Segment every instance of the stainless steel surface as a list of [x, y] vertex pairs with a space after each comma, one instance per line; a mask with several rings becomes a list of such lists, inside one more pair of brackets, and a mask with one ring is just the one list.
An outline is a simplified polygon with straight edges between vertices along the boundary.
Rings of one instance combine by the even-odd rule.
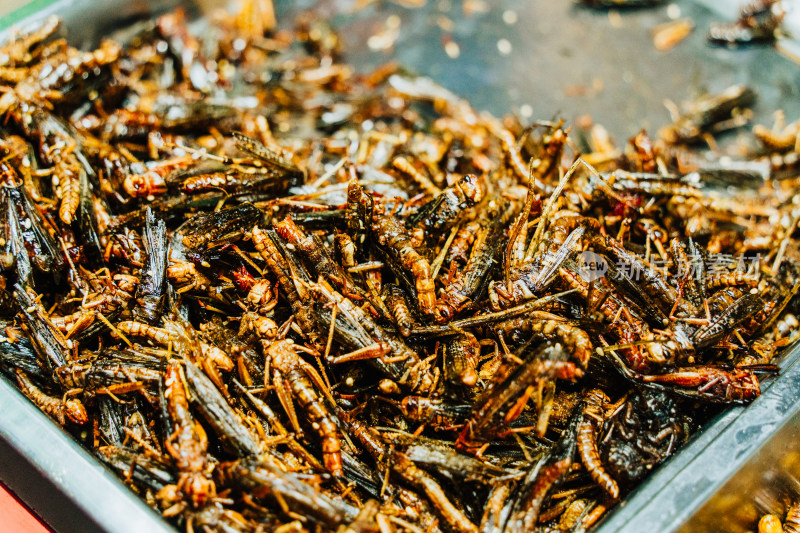
[[[562, 117], [573, 123], [581, 115], [590, 115], [609, 130], [621, 143], [644, 127], [652, 132], [671, 121], [663, 102], [668, 99], [678, 103], [695, 97], [705, 91], [715, 92], [737, 83], [751, 84], [759, 92], [754, 121], [771, 125], [775, 109], [784, 109], [789, 120], [800, 116], [800, 67], [768, 46], [733, 49], [708, 46], [704, 35], [711, 21], [735, 19], [739, 8], [730, 6], [739, 0], [704, 0], [722, 12], [712, 11], [697, 1], [675, 1], [673, 7], [620, 11], [599, 11], [588, 9], [567, 0], [506, 0], [482, 3], [488, 10], [467, 14], [462, 3], [449, 0], [432, 0], [415, 9], [407, 9], [390, 2], [375, 2], [354, 12], [355, 0], [302, 0], [294, 2], [276, 2], [280, 8], [291, 4], [293, 13], [312, 6], [329, 17], [341, 33], [349, 61], [364, 72], [389, 59], [429, 77], [467, 99], [477, 108], [499, 115], [523, 110], [528, 105], [532, 113], [528, 120]], [[669, 13], [694, 20], [695, 32], [669, 52], [658, 52], [653, 45], [652, 28], [671, 19]], [[398, 38], [389, 50], [370, 49], [370, 39], [392, 24], [399, 24]], [[451, 40], [460, 48], [458, 57], [450, 57], [443, 46]]]
[[759, 518], [768, 512], [783, 517], [786, 513], [788, 503], [800, 501], [800, 403], [797, 391], [800, 386], [800, 372], [800, 362], [787, 372], [792, 375], [792, 390], [779, 401], [778, 409], [785, 409], [785, 416], [778, 420], [764, 420], [766, 427], [753, 427], [748, 430], [753, 433], [757, 432], [764, 445], [748, 454], [735, 453], [733, 448], [728, 455], [738, 458], [737, 464], [746, 460], [733, 477], [718, 489], [702, 507], [694, 506], [696, 510], [678, 531], [703, 533], [723, 530], [731, 533], [753, 531]]
[[[287, 26], [295, 14], [313, 5], [340, 30], [347, 59], [363, 72], [392, 59], [469, 99], [476, 108], [500, 115], [514, 111], [527, 120], [562, 116], [571, 121], [587, 113], [607, 127], [620, 143], [643, 127], [653, 131], [670, 120], [662, 101], [689, 99], [704, 90], [716, 91], [735, 83], [754, 85], [760, 96], [755, 111], [755, 122], [771, 123], [773, 110], [784, 109], [788, 120], [800, 118], [800, 67], [766, 46], [737, 50], [708, 47], [703, 36], [710, 21], [737, 14], [730, 1], [675, 1], [681, 17], [690, 16], [697, 26], [693, 34], [667, 53], [654, 50], [651, 28], [669, 19], [667, 7], [648, 10], [598, 12], [579, 7], [566, 0], [507, 0], [486, 3], [433, 0], [414, 10], [390, 2], [376, 2], [356, 11], [358, 0], [276, 1], [280, 21]], [[800, 405], [800, 349], [784, 356], [782, 376], [764, 386], [764, 395], [749, 407], [730, 409], [715, 420], [623, 502], [601, 525], [600, 531], [674, 531], [716, 495], [741, 468], [762, 468], [763, 446], [780, 441], [779, 428], [794, 427]], [[168, 531], [169, 527], [71, 439], [17, 393], [10, 384], [0, 378], [0, 477], [12, 477], [39, 501], [62, 497], [75, 511], [48, 514], [36, 509], [60, 531]], [[134, 1], [65, 0], [54, 2], [36, 0], [0, 22], [0, 29], [55, 13], [63, 17], [72, 42], [89, 45], [122, 25], [177, 4], [176, 0]], [[390, 49], [370, 49], [370, 37], [389, 34], [395, 26], [399, 31]], [[39, 491], [11, 461], [21, 459], [48, 489]], [[77, 526], [62, 515], [82, 514], [84, 526]], [[467, 13], [466, 5], [488, 8]], [[457, 58], [451, 45], [446, 51], [444, 43], [457, 43]], [[714, 13], [701, 3], [721, 11]]]
[[50, 525], [60, 533], [102, 531], [121, 533], [174, 533], [174, 529], [143, 502], [66, 433], [23, 396], [4, 377], [0, 377], [0, 478]]

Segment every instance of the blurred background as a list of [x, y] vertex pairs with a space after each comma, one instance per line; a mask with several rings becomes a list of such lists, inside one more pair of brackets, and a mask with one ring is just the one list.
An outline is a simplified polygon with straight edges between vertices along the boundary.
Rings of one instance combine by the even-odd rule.
[[[595, 10], [567, 0], [274, 0], [279, 26], [288, 27], [301, 12], [313, 11], [330, 22], [340, 35], [346, 60], [363, 73], [391, 60], [414, 72], [425, 75], [471, 102], [473, 106], [499, 116], [514, 112], [524, 123], [561, 117], [571, 124], [600, 123], [621, 143], [644, 127], [652, 134], [670, 122], [670, 110], [707, 92], [715, 93], [735, 84], [749, 84], [759, 93], [752, 122], [772, 125], [774, 111], [782, 108], [790, 122], [800, 115], [800, 48], [791, 36], [800, 36], [800, 1], [784, 0], [783, 7], [788, 13], [783, 25], [787, 36], [774, 45], [729, 48], [708, 45], [705, 35], [712, 22], [737, 20], [740, 7], [748, 0], [674, 0], [654, 8]], [[110, 33], [113, 28], [144, 14], [163, 10], [179, 2], [172, 0], [0, 0], [0, 16], [14, 6], [24, 8], [0, 21], [0, 28], [15, 26], [33, 13], [62, 13], [72, 42], [89, 44]], [[199, 7], [199, 12], [207, 14], [238, 1], [188, 0], [181, 4]], [[736, 131], [722, 142], [736, 146]]]
[[0, 18], [15, 9], [22, 7], [30, 2], [32, 0], [0, 0]]

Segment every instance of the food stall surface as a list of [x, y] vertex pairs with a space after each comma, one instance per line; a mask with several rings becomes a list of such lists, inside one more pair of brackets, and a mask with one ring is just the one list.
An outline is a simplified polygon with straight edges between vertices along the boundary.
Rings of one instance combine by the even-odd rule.
[[[285, 25], [294, 13], [311, 8], [328, 17], [344, 38], [346, 60], [365, 72], [390, 59], [434, 79], [457, 94], [466, 96], [477, 110], [485, 109], [499, 116], [512, 111], [524, 119], [564, 116], [571, 124], [588, 115], [611, 132], [620, 143], [643, 127], [653, 131], [670, 121], [663, 100], [686, 101], [705, 91], [714, 92], [739, 82], [753, 86], [759, 94], [753, 122], [770, 124], [774, 110], [783, 108], [788, 118], [800, 116], [800, 67], [769, 46], [734, 50], [707, 46], [703, 30], [721, 15], [696, 2], [674, 2], [674, 6], [621, 12], [596, 12], [567, 2], [537, 1], [508, 1], [484, 4], [489, 8], [468, 12], [457, 3], [439, 0], [413, 10], [392, 2], [376, 2], [356, 11], [354, 2], [277, 2], [279, 16]], [[15, 484], [15, 492], [37, 504], [37, 511], [57, 529], [67, 530], [73, 508], [87, 527], [110, 531], [168, 529], [155, 515], [74, 444], [65, 443], [64, 435], [2, 380], [0, 384], [0, 401], [6, 413], [0, 420], [2, 479]], [[632, 495], [601, 527], [604, 531], [633, 530], [675, 530], [784, 424], [798, 393], [796, 353], [783, 359], [783, 376], [764, 387], [764, 397], [750, 407], [732, 409], [721, 416]], [[35, 2], [39, 16], [55, 12], [63, 15], [71, 37], [93, 43], [123, 21], [172, 5], [161, 1], [152, 6], [122, 1], [115, 15], [107, 3], [82, 0], [72, 4]], [[692, 19], [696, 31], [668, 52], [655, 51], [651, 29], [679, 16]], [[712, 457], [729, 457], [733, 459], [714, 462], [713, 472], [701, 481], [690, 477], [700, 464], [707, 469]], [[70, 511], [66, 513], [47, 501], [52, 493], [60, 493]], [[736, 439], [736, 452], [731, 452], [726, 439]], [[736, 131], [726, 136], [731, 147], [737, 139]], [[7, 458], [26, 466], [9, 468]], [[701, 487], [686, 501], [689, 487]], [[46, 498], [39, 482], [51, 487]], [[42, 442], [58, 443], [43, 450]], [[16, 19], [0, 21], [5, 28]], [[754, 431], [753, 418], [760, 423]], [[734, 5], [720, 2], [715, 7]]]

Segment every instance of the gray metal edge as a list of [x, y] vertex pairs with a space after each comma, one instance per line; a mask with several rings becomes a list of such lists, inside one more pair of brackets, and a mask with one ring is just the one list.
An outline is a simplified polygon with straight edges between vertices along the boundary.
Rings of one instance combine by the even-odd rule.
[[23, 396], [4, 378], [0, 378], [0, 403], [2, 410], [0, 417], [0, 434], [7, 443], [48, 479], [52, 480], [71, 501], [94, 520], [104, 530], [119, 533], [159, 532], [174, 533], [174, 529], [110, 472], [51, 420]]

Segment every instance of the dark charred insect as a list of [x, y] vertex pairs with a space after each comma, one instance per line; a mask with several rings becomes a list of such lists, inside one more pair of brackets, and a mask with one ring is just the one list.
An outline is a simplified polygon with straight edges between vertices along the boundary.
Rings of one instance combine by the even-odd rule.
[[122, 394], [128, 391], [140, 391], [144, 388], [155, 392], [164, 370], [162, 362], [157, 357], [144, 355], [140, 352], [132, 351], [106, 351], [93, 360], [84, 360], [80, 359], [57, 368], [54, 375], [65, 387], [82, 389], [100, 394]]
[[473, 300], [479, 297], [488, 284], [487, 280], [490, 273], [497, 264], [500, 248], [497, 244], [500, 238], [505, 217], [498, 216], [478, 230], [470, 254], [463, 271], [458, 271], [452, 276], [452, 280], [446, 286], [437, 300], [435, 320], [440, 323], [445, 323], [468, 306]]
[[779, 0], [756, 0], [741, 7], [738, 20], [732, 23], [712, 23], [707, 33], [707, 38], [711, 43], [719, 45], [736, 46], [771, 42], [776, 39], [776, 33], [786, 13], [782, 8]]
[[[411, 461], [424, 468], [433, 468], [447, 477], [455, 481], [475, 481], [490, 483], [500, 476], [505, 475], [519, 475], [519, 471], [510, 473], [509, 469], [504, 469], [490, 464], [486, 464], [477, 459], [458, 453], [451, 448], [443, 445], [436, 441], [427, 441], [423, 439], [413, 439], [404, 452]], [[405, 444], [401, 435], [396, 442], [401, 445]], [[395, 442], [391, 435], [385, 435], [390, 442]]]
[[420, 208], [417, 213], [408, 218], [405, 227], [410, 228], [416, 225], [420, 225], [429, 231], [441, 232], [450, 228], [462, 217], [465, 210], [479, 202], [484, 197], [479, 177], [472, 175], [466, 175], [453, 185], [445, 189], [432, 200]]
[[71, 359], [70, 352], [74, 345], [73, 341], [66, 339], [55, 326], [51, 324], [44, 310], [38, 302], [36, 293], [31, 289], [25, 289], [17, 283], [14, 287], [13, 295], [17, 303], [23, 322], [29, 330], [32, 343], [40, 358], [50, 366], [56, 368], [65, 365], [67, 360]]
[[0, 367], [3, 373], [7, 375], [10, 379], [14, 379], [17, 369], [24, 371], [28, 375], [40, 379], [46, 379], [46, 373], [39, 364], [33, 346], [29, 340], [25, 338], [19, 338], [14, 343], [8, 342], [0, 343]]
[[146, 488], [155, 491], [159, 491], [169, 485], [174, 485], [177, 480], [167, 463], [149, 456], [145, 453], [135, 453], [126, 448], [115, 446], [104, 446], [97, 449], [96, 453], [97, 457], [112, 469], [117, 472], [133, 486]]
[[670, 456], [687, 437], [688, 418], [680, 412], [679, 406], [673, 398], [661, 391], [641, 389], [633, 393], [622, 406], [610, 414], [610, 419], [606, 422], [607, 431], [600, 444], [601, 458], [609, 473], [623, 485], [628, 486], [645, 476], [650, 470]]
[[301, 174], [301, 172], [295, 164], [277, 152], [267, 147], [259, 141], [238, 132], [233, 132], [233, 136], [239, 149], [252, 155], [267, 164], [278, 168], [292, 174]]
[[167, 258], [168, 245], [166, 231], [166, 226], [161, 219], [157, 222], [152, 212], [148, 211], [144, 239], [147, 256], [142, 272], [142, 276], [135, 295], [136, 306], [133, 311], [134, 316], [138, 319], [154, 325], [159, 321], [164, 302], [166, 282]]
[[223, 395], [219, 388], [206, 373], [195, 365], [188, 363], [185, 366], [186, 386], [191, 395], [191, 402], [201, 416], [215, 433], [226, 450], [237, 457], [243, 458], [257, 455], [260, 451], [260, 447], [239, 416], [237, 416]]
[[[18, 282], [36, 287], [40, 285], [46, 286], [61, 279], [65, 262], [64, 257], [41, 215], [21, 183], [7, 183], [2, 188], [2, 198], [5, 253], [14, 259]], [[5, 163], [0, 163], [0, 169], [14, 180], [17, 173]]]
[[[608, 254], [611, 259], [609, 267], [612, 281], [631, 298], [646, 302], [642, 307], [649, 310], [658, 319], [672, 315], [680, 317], [688, 316], [691, 312], [685, 300], [678, 298], [677, 290], [670, 285], [668, 278], [637, 255], [627, 250], [615, 239], [608, 237], [597, 242], [599, 248]], [[631, 276], [626, 276], [624, 272], [633, 272]], [[628, 289], [627, 283], [634, 285]]]
[[471, 387], [475, 386], [478, 380], [478, 364], [481, 354], [480, 344], [475, 336], [467, 331], [463, 334], [455, 336], [447, 340], [445, 345], [444, 378], [447, 383], [456, 387], [463, 386]]
[[287, 511], [298, 513], [330, 528], [334, 528], [348, 520], [352, 520], [356, 515], [356, 510], [342, 501], [330, 499], [311, 485], [302, 481], [296, 474], [287, 474], [272, 462], [256, 459], [246, 459], [222, 465], [222, 475], [236, 485], [251, 492], [260, 500], [270, 497], [285, 502]]
[[407, 396], [401, 402], [400, 407], [404, 415], [410, 419], [420, 423], [429, 423], [436, 427], [441, 427], [445, 428], [457, 426], [464, 422], [470, 416], [471, 406], [459, 404], [453, 404], [441, 399], [431, 399], [418, 396]]
[[762, 308], [762, 302], [759, 296], [748, 293], [744, 295], [732, 303], [731, 306], [714, 318], [711, 323], [697, 331], [694, 336], [693, 340], [697, 348], [700, 349], [715, 344], [723, 337], [729, 334], [734, 330], [736, 326], [748, 319]]
[[702, 134], [743, 124], [746, 120], [746, 115], [741, 113], [755, 102], [756, 95], [750, 88], [740, 85], [734, 85], [717, 94], [705, 96], [688, 106], [684, 114], [677, 118], [673, 124], [662, 129], [659, 134], [670, 142], [699, 142], [702, 138]]
[[180, 238], [179, 242], [189, 250], [203, 250], [237, 240], [251, 231], [263, 216], [262, 212], [250, 203], [243, 204], [207, 213], [199, 213], [190, 219], [176, 230], [175, 236]]

